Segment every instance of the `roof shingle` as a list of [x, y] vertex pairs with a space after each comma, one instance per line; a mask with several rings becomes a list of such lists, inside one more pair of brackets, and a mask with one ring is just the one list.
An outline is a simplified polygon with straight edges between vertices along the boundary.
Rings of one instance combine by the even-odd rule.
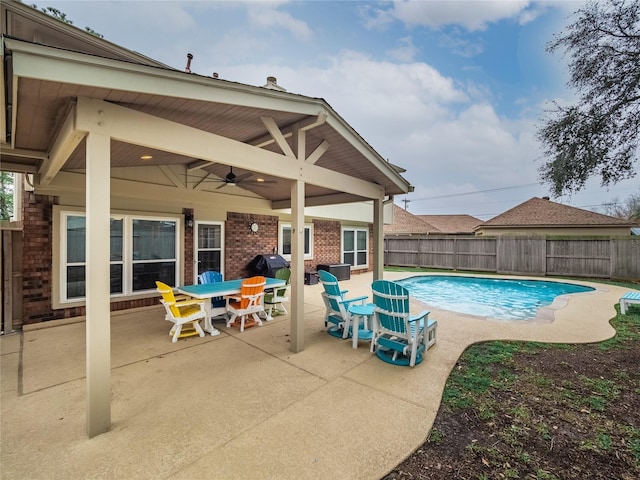
[[435, 227], [437, 229], [444, 234], [473, 234], [475, 227], [482, 223], [483, 221], [470, 215], [463, 214], [465, 215], [418, 215], [419, 218]]
[[393, 208], [393, 212], [394, 222], [391, 224], [384, 224], [384, 234], [427, 234], [440, 233], [440, 231], [432, 225], [417, 216], [412, 214], [398, 206], [394, 203]]
[[631, 226], [630, 221], [558, 203], [542, 198], [534, 197], [525, 202], [512, 208], [497, 216], [479, 225], [476, 229], [480, 227], [531, 226]]

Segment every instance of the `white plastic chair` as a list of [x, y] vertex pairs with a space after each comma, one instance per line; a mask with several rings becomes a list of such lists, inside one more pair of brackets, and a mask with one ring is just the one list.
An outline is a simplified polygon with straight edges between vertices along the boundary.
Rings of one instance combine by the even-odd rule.
[[237, 318], [240, 318], [240, 331], [244, 332], [246, 319], [249, 315], [257, 325], [262, 326], [262, 322], [259, 317], [260, 313], [265, 313], [263, 299], [264, 301], [264, 288], [266, 281], [265, 277], [261, 276], [256, 276], [242, 281], [240, 296], [230, 296], [227, 306], [227, 311], [230, 316], [225, 326], [229, 327], [235, 322]]
[[[199, 319], [204, 319], [206, 315], [205, 309], [204, 300], [190, 299], [184, 299], [176, 300], [172, 288], [162, 282], [156, 281], [157, 291], [164, 297], [159, 301], [164, 305], [166, 312], [165, 319], [174, 323], [174, 325], [170, 331], [173, 343], [177, 342], [178, 338], [196, 335], [204, 337], [204, 332], [199, 323]], [[191, 328], [183, 331], [184, 325], [191, 326]]]

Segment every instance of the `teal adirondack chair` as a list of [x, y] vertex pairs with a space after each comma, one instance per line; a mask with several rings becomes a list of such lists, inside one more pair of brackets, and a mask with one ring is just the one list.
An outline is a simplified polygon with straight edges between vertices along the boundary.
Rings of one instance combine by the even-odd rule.
[[425, 310], [414, 316], [410, 315], [409, 291], [404, 287], [394, 282], [383, 280], [377, 280], [372, 283], [373, 297], [373, 302], [376, 306], [373, 336], [371, 351], [376, 353], [379, 358], [388, 363], [412, 367], [422, 361], [424, 352], [435, 343], [437, 322], [428, 319], [429, 311]]
[[320, 270], [318, 274], [320, 282], [323, 284], [324, 290], [322, 297], [326, 307], [325, 320], [325, 327], [329, 325], [328, 333], [333, 336], [343, 338], [348, 338], [350, 321], [349, 305], [356, 303], [364, 304], [368, 297], [362, 296], [349, 299], [346, 298], [347, 290], [342, 290], [336, 277], [332, 274], [325, 270]]

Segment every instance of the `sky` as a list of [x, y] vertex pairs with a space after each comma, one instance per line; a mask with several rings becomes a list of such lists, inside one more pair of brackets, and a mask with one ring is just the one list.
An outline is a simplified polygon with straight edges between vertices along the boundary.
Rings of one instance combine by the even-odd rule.
[[[551, 195], [547, 186], [540, 183], [538, 169], [545, 163], [536, 134], [554, 100], [566, 105], [575, 100], [575, 93], [567, 88], [567, 57], [546, 53], [545, 46], [573, 20], [571, 14], [584, 4], [580, 1], [467, 0], [337, 1], [172, 1], [83, 1], [29, 0], [24, 3], [59, 9], [78, 28], [90, 27], [110, 41], [178, 69], [185, 69], [188, 53], [192, 54], [191, 72], [252, 85], [265, 85], [267, 76], [276, 76], [278, 84], [293, 93], [322, 98], [383, 157], [407, 170], [403, 175], [415, 188], [411, 194], [396, 197], [394, 202], [414, 214], [469, 214], [485, 221], [531, 198]], [[640, 180], [636, 178], [604, 188], [596, 177], [582, 191], [553, 199], [557, 202], [604, 213], [602, 205], [640, 193]]]

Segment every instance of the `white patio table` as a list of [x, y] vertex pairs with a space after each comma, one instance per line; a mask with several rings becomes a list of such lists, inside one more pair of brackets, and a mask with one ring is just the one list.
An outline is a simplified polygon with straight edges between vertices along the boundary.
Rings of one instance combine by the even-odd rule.
[[[230, 280], [205, 284], [189, 285], [177, 287], [177, 292], [199, 299], [209, 299], [215, 297], [221, 297], [240, 294], [242, 282], [246, 279], [240, 279]], [[213, 336], [217, 335], [221, 332], [213, 326], [212, 317], [225, 312], [214, 313], [211, 302], [206, 302], [205, 307], [206, 313], [204, 330], [208, 332]], [[265, 291], [285, 286], [286, 281], [270, 277], [266, 277]]]

